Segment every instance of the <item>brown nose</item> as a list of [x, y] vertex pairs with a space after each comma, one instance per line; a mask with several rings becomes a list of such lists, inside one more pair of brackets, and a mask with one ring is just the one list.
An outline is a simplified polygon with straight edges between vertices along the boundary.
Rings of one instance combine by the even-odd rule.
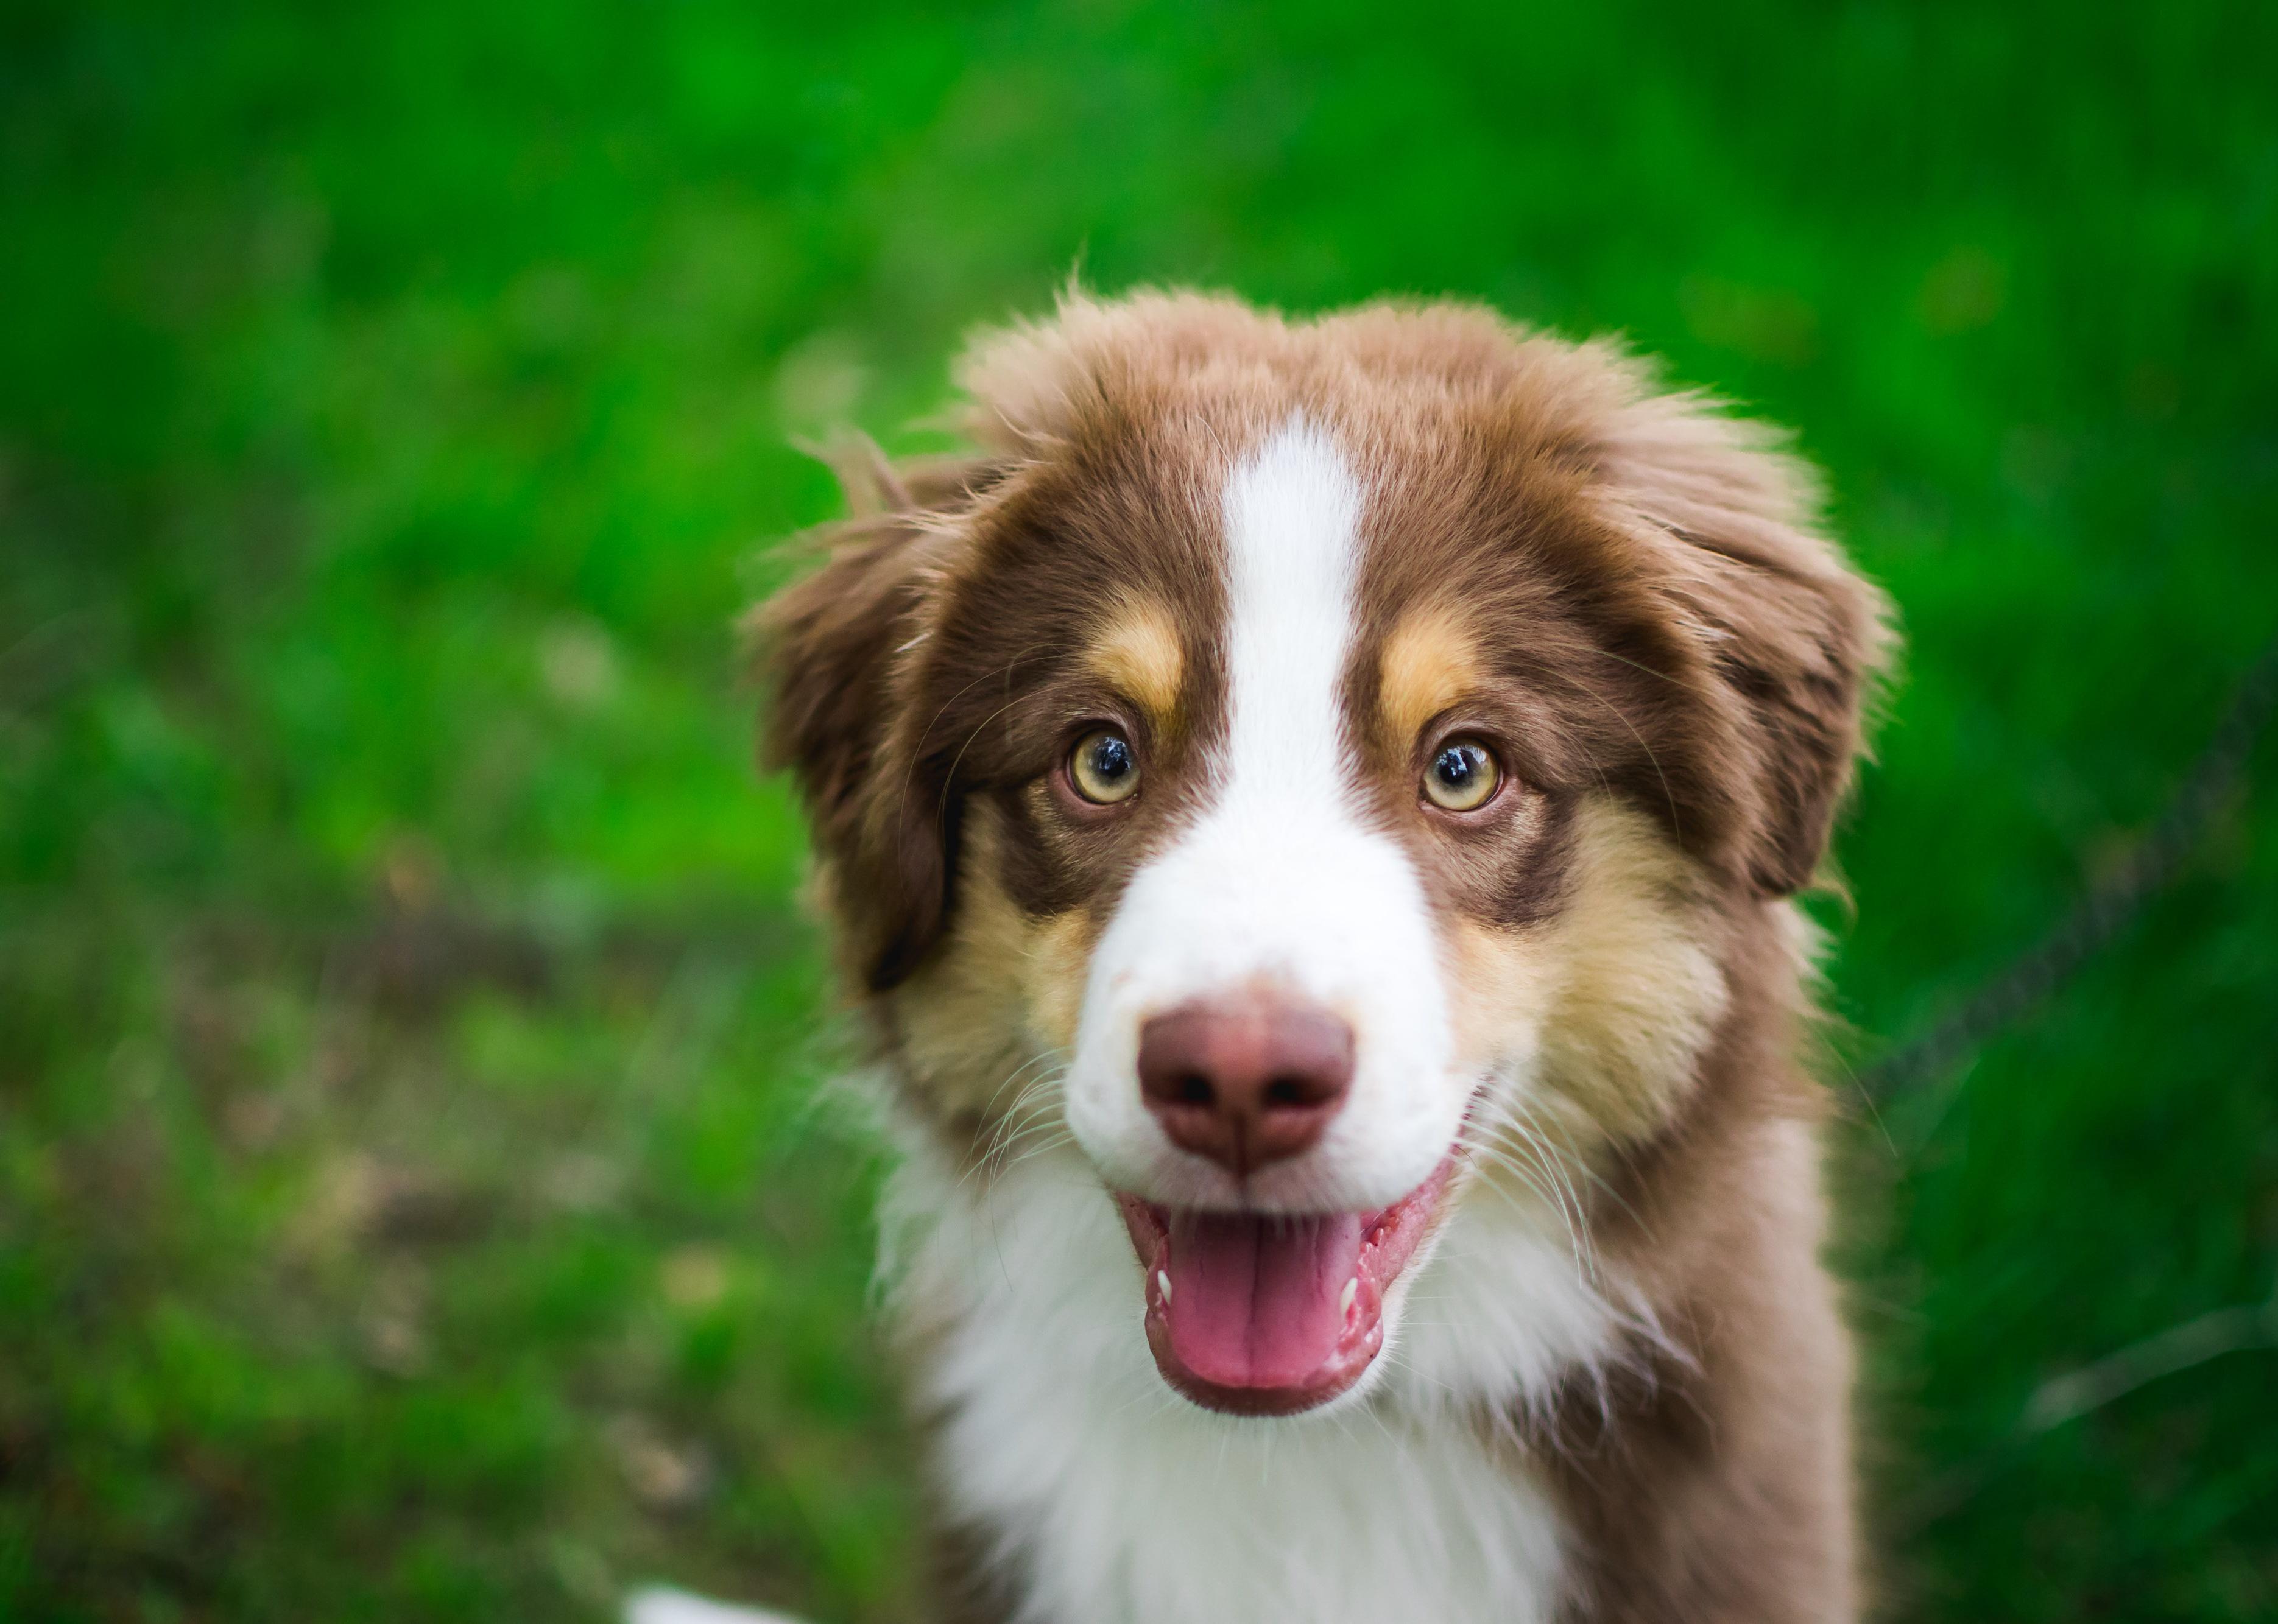
[[1226, 999], [1189, 1003], [1146, 1020], [1140, 1032], [1137, 1070], [1144, 1102], [1176, 1145], [1219, 1163], [1239, 1178], [1263, 1165], [1297, 1155], [1315, 1143], [1340, 1107], [1352, 1080], [1354, 1044], [1350, 1027], [1326, 1010], [1260, 993]]

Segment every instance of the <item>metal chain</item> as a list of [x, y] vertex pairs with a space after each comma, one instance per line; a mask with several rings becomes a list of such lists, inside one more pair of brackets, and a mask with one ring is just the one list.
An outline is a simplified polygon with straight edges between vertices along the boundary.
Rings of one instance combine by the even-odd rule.
[[2113, 872], [2090, 888], [2053, 930], [1929, 1029], [1862, 1068], [1858, 1084], [1875, 1101], [1934, 1079], [2046, 1000], [2141, 912], [2148, 902], [2172, 884], [2240, 782], [2261, 732], [2278, 704], [2278, 641], [2274, 641], [2248, 669], [2208, 744], [2190, 769], [2156, 822]]

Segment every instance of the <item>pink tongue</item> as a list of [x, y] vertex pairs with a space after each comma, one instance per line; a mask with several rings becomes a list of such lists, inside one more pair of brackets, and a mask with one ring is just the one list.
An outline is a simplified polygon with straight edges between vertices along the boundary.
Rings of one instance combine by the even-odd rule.
[[1365, 1225], [1359, 1214], [1298, 1217], [1217, 1214], [1181, 1215], [1173, 1221], [1167, 1270], [1173, 1287], [1166, 1315], [1172, 1347], [1185, 1368], [1201, 1379], [1224, 1386], [1273, 1387], [1299, 1384], [1326, 1363], [1336, 1349], [1346, 1317], [1340, 1303], [1345, 1285], [1357, 1275]]

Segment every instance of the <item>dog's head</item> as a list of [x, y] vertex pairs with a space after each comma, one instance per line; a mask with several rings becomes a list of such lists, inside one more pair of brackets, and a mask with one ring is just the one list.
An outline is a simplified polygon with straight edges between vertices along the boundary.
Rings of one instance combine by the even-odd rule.
[[797, 771], [814, 825], [825, 905], [910, 1105], [977, 1162], [1036, 1111], [1058, 1115], [1122, 1210], [1137, 1256], [1146, 1334], [1164, 1376], [1199, 1403], [1251, 1414], [1304, 1410], [1353, 1387], [1382, 1347], [1404, 1269], [1468, 1183], [1514, 1161], [1495, 1147], [1548, 1117], [1567, 1141], [1619, 1147], [1663, 1132], [1679, 1112], [1730, 996], [1719, 932], [1812, 877], [1857, 753], [1860, 699], [1882, 644], [1877, 598], [1809, 529], [1809, 483], [1760, 431], [1675, 394], [1617, 350], [1530, 336], [1476, 309], [1376, 307], [1301, 324], [1196, 296], [1066, 302], [1055, 321], [984, 339], [962, 370], [976, 455], [876, 476], [822, 565], [764, 611], [774, 757]]

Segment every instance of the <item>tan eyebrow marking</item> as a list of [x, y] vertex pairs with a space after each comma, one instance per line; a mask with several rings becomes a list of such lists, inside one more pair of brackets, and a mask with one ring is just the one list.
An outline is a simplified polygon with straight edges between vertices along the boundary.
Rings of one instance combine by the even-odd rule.
[[1127, 599], [1087, 652], [1087, 664], [1095, 675], [1146, 707], [1158, 721], [1168, 721], [1176, 715], [1183, 668], [1183, 652], [1176, 627], [1166, 609], [1149, 599]]
[[1441, 604], [1408, 612], [1386, 641], [1380, 660], [1379, 707], [1396, 748], [1405, 749], [1429, 720], [1483, 684], [1486, 668], [1478, 641], [1463, 619], [1451, 608]]

